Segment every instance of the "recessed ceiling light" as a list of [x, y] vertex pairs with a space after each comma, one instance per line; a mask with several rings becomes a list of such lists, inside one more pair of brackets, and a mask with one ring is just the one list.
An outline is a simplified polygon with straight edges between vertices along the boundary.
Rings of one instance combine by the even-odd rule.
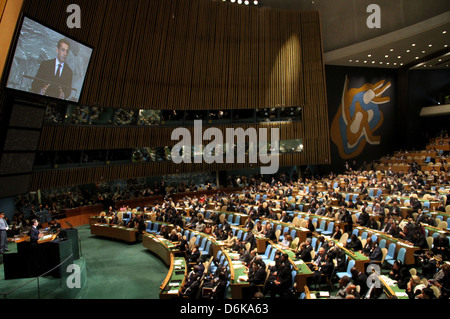
[[401, 57], [402, 56], [398, 56], [399, 60]]
[[446, 44], [444, 45], [445, 49], [448, 45]]
[[414, 42], [412, 45], [413, 47], [417, 45], [415, 44]]
[[372, 64], [376, 63], [374, 62], [376, 61], [372, 61]]
[[388, 62], [385, 64], [389, 65], [391, 63]]
[[419, 57], [415, 57], [415, 59], [419, 59]]
[[395, 62], [392, 64], [397, 65], [397, 63]]
[[408, 53], [411, 51], [409, 49], [405, 51]]
[[427, 51], [423, 50], [422, 49], [422, 53], [425, 53]]
[[427, 45], [430, 47], [432, 47], [432, 44]]
[[437, 60], [440, 62], [443, 60], [441, 59]]
[[366, 59], [364, 62], [365, 63], [367, 63]]
[[349, 62], [352, 62], [354, 60], [350, 59]]
[[371, 54], [368, 54], [368, 57], [371, 57]]
[[381, 61], [378, 63], [383, 64], [383, 62]]
[[388, 58], [388, 55], [385, 55], [385, 58]]
[[445, 30], [441, 33], [446, 34], [448, 32]]
[[403, 64], [404, 63], [400, 63], [401, 67]]
[[395, 50], [391, 48], [390, 51], [393, 52]]
[[354, 61], [357, 62], [359, 62], [359, 60]]

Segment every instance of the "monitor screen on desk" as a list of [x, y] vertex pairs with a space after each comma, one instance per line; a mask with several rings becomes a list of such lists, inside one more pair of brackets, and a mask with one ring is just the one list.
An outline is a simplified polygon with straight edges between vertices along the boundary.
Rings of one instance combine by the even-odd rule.
[[92, 53], [91, 48], [35, 21], [24, 16], [15, 49], [12, 63], [10, 66], [8, 79], [6, 85], [7, 88], [74, 102], [78, 102], [83, 86], [86, 74]]

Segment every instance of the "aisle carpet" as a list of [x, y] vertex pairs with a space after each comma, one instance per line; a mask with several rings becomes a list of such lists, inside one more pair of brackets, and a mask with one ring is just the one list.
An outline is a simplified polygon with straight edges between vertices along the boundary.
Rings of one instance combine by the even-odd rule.
[[156, 256], [151, 253], [140, 243], [130, 244], [123, 242], [106, 238], [97, 237], [90, 234], [90, 227], [87, 225], [78, 227], [79, 233], [81, 252], [86, 261], [87, 279], [87, 283], [79, 295], [79, 299], [159, 299], [159, 287], [166, 276], [169, 268]]
[[[76, 298], [81, 299], [159, 299], [159, 287], [164, 280], [169, 269], [159, 258], [148, 250], [140, 243], [130, 244], [120, 241], [91, 235], [89, 224], [77, 227], [78, 231], [81, 257], [78, 261], [85, 262], [87, 277], [86, 283]], [[41, 277], [39, 289], [36, 280], [29, 278], [5, 280], [4, 271], [4, 264], [0, 264], [0, 292], [5, 293], [20, 287], [15, 292], [8, 295], [5, 299], [49, 299], [58, 298], [58, 290], [60, 290], [60, 279], [52, 277]], [[17, 252], [17, 244], [8, 242], [8, 247], [12, 253]]]

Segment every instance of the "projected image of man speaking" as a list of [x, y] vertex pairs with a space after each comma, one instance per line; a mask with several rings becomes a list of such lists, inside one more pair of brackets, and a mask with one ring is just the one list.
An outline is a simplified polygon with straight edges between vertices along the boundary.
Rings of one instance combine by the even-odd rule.
[[60, 39], [57, 44], [56, 53], [56, 58], [44, 61], [41, 63], [37, 73], [32, 83], [32, 91], [38, 94], [44, 95], [61, 99], [67, 99], [71, 96], [73, 72], [66, 61], [70, 51], [70, 44], [68, 40], [64, 39]]

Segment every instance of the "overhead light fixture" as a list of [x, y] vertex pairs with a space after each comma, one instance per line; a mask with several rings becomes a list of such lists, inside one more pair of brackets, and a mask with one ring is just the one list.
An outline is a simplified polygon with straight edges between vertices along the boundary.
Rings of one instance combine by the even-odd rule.
[[399, 54], [398, 58], [400, 59], [401, 57]]
[[415, 59], [419, 59], [420, 58], [416, 56]]
[[374, 62], [376, 61], [372, 61], [372, 64], [376, 63]]
[[389, 50], [392, 52], [395, 50], [392, 48]]
[[448, 32], [445, 30], [441, 33], [446, 34]]
[[388, 58], [388, 55], [385, 55], [385, 58]]
[[385, 64], [389, 65], [391, 63], [388, 62]]
[[367, 63], [366, 59], [364, 62], [365, 63]]
[[359, 62], [359, 60], [354, 61], [357, 62]]
[[423, 50], [422, 49], [422, 53], [425, 53], [427, 51]]
[[427, 45], [430, 47], [432, 47], [432, 44]]
[[409, 49], [405, 51], [408, 53], [411, 51]]
[[371, 57], [371, 54], [368, 54], [368, 57]]
[[412, 45], [413, 47], [417, 45], [415, 44], [414, 42]]
[[378, 63], [383, 64], [383, 62], [381, 61]]
[[245, 5], [249, 5], [249, 1], [247, 0], [245, 0], [244, 3]]

